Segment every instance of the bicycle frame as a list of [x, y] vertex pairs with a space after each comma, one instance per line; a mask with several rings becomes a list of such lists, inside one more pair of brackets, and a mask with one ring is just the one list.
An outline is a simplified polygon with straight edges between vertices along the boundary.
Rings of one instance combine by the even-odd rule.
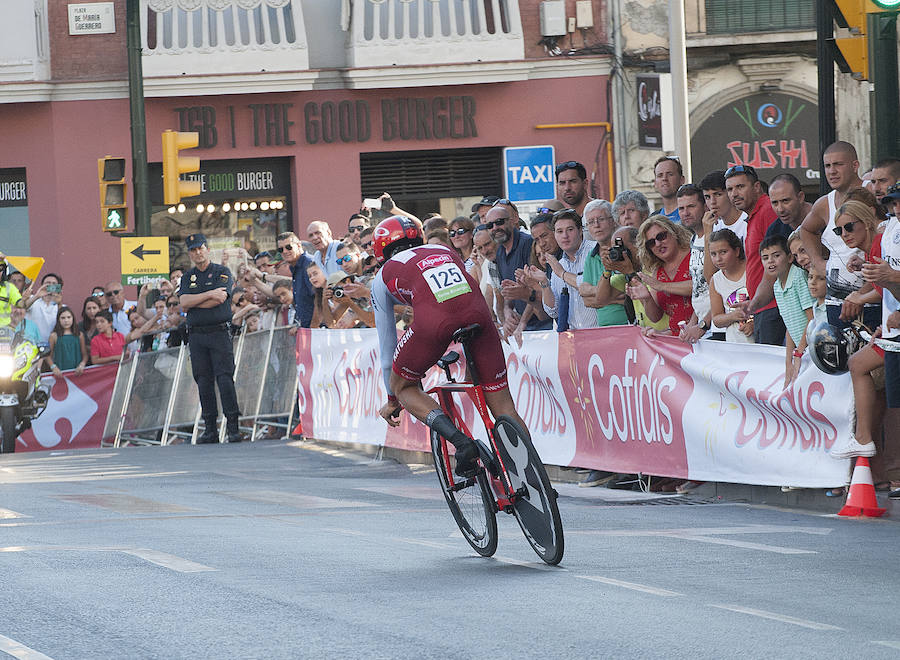
[[[486, 470], [496, 502], [497, 510], [510, 514], [516, 498], [507, 471], [495, 443], [493, 435], [494, 424], [487, 406], [482, 386], [469, 382], [456, 382], [452, 380], [427, 390], [427, 394], [436, 394], [441, 408], [461, 431], [470, 437], [474, 437], [463, 419], [453, 398], [453, 393], [465, 393], [473, 403], [485, 426], [493, 456], [503, 476], [502, 480]], [[449, 461], [448, 442], [442, 443], [442, 451], [445, 468], [452, 490], [457, 487], [454, 474]]]

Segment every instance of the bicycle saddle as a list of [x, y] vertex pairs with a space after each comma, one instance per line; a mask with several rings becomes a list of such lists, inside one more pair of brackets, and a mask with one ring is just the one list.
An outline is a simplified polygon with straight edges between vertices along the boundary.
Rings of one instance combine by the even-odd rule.
[[437, 362], [437, 366], [445, 370], [452, 364], [458, 361], [460, 357], [459, 353], [454, 351], [450, 351], [440, 358]]
[[480, 325], [476, 323], [462, 328], [453, 333], [452, 337], [453, 341], [458, 342], [464, 345], [468, 341], [473, 338], [479, 333], [481, 329]]

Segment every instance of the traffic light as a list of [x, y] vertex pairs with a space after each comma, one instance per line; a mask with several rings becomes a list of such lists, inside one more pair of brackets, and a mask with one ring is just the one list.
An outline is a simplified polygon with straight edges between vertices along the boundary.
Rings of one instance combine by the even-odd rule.
[[125, 158], [107, 156], [98, 160], [98, 173], [102, 226], [102, 230], [109, 232], [127, 231], [127, 185], [125, 181]]
[[197, 196], [201, 191], [201, 185], [199, 181], [185, 181], [180, 178], [180, 174], [200, 170], [200, 159], [196, 157], [179, 155], [179, 150], [197, 147], [199, 143], [199, 132], [178, 132], [167, 130], [162, 133], [163, 159], [163, 179], [164, 203], [168, 205], [178, 204], [183, 197]]
[[835, 43], [838, 49], [836, 53], [839, 68], [845, 73], [852, 73], [857, 79], [869, 80], [869, 42], [868, 14], [881, 12], [892, 4], [890, 0], [880, 0], [879, 4], [871, 0], [834, 0], [836, 6], [835, 19], [839, 26], [850, 30], [851, 36], [835, 38]]

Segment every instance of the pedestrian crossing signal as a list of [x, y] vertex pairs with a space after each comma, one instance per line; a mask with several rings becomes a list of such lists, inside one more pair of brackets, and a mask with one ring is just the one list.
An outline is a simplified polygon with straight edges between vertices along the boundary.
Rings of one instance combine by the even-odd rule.
[[98, 160], [98, 177], [99, 181], [102, 230], [108, 232], [127, 231], [127, 185], [125, 181], [125, 159], [107, 156]]

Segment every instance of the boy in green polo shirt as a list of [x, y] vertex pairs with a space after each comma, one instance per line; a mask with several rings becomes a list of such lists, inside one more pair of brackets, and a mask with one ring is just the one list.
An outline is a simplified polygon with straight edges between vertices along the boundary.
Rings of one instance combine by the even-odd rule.
[[779, 312], [787, 329], [785, 341], [786, 348], [785, 389], [795, 380], [800, 370], [801, 358], [807, 347], [806, 329], [813, 316], [815, 301], [810, 294], [807, 282], [807, 273], [798, 266], [793, 265], [786, 238], [781, 235], [773, 235], [764, 239], [760, 245], [759, 252], [764, 267], [769, 275], [775, 274], [777, 278], [773, 286], [774, 294]]

